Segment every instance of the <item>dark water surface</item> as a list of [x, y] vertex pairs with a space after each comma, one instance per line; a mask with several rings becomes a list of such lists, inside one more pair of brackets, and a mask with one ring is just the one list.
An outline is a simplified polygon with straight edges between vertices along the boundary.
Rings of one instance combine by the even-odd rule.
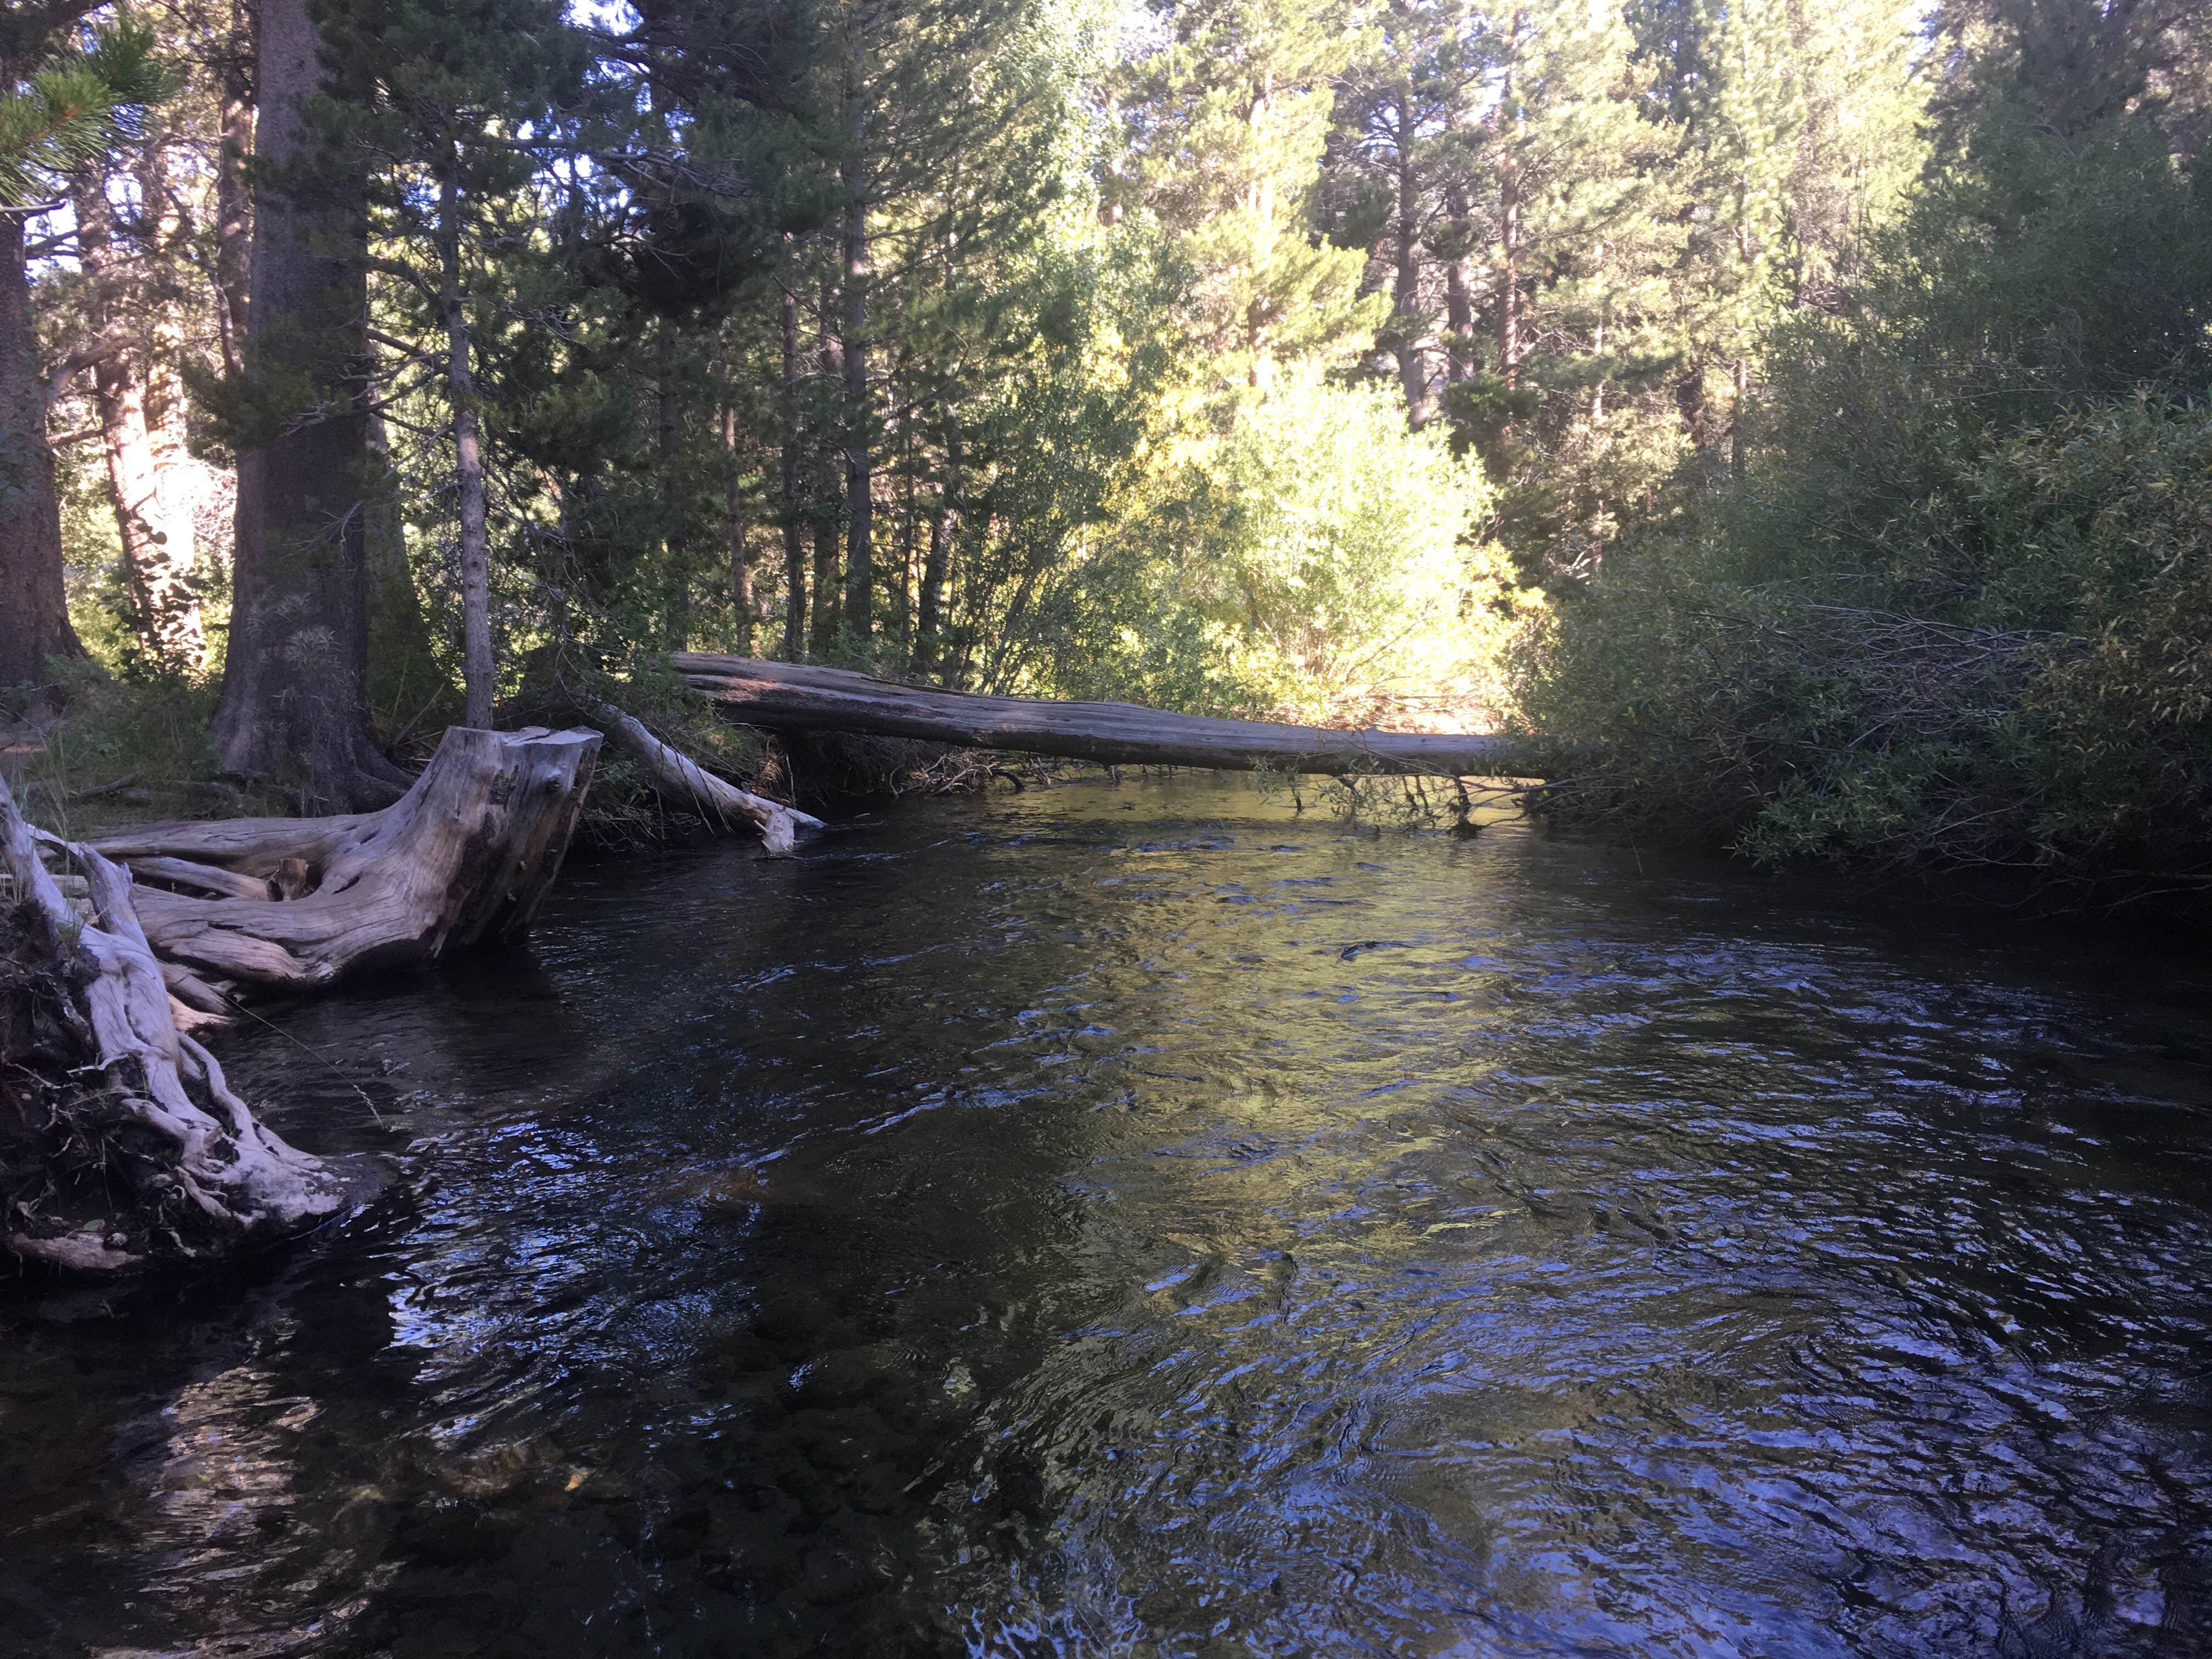
[[1193, 781], [908, 807], [780, 866], [731, 848], [572, 867], [529, 949], [286, 1012], [283, 1022], [369, 1095], [266, 1031], [232, 1038], [235, 1076], [305, 1145], [396, 1153], [401, 1173], [375, 1212], [252, 1276], [175, 1295], [0, 1298], [0, 1650], [10, 1655], [1127, 1655], [2188, 1656], [2212, 1653], [2212, 1014], [2203, 974], [1958, 927], [1503, 825], [1472, 842], [1300, 819], [1239, 786]]

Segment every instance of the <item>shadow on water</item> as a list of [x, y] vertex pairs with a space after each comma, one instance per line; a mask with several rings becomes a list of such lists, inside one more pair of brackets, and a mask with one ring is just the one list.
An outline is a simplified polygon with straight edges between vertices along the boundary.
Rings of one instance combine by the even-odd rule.
[[2195, 1655], [2212, 1649], [2212, 1089], [2203, 982], [2159, 965], [2053, 955], [2025, 929], [1971, 938], [1760, 881], [1496, 827], [1479, 839], [1356, 834], [1203, 780], [928, 805], [848, 828], [796, 866], [725, 850], [572, 869], [531, 947], [295, 1010], [231, 1040], [234, 1073], [306, 1145], [394, 1155], [399, 1176], [372, 1211], [299, 1252], [187, 1292], [0, 1301], [0, 1645], [31, 1656], [1021, 1654]]

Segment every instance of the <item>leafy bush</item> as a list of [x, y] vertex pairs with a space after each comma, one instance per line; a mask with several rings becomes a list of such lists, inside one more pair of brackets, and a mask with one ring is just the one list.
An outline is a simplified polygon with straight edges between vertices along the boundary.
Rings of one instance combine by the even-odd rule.
[[1756, 856], [2027, 865], [2051, 874], [2204, 873], [2212, 790], [2212, 417], [2201, 401], [2212, 378], [2212, 163], [2185, 174], [2149, 137], [2130, 131], [2094, 143], [2007, 131], [1990, 137], [1980, 171], [1937, 180], [1870, 259], [1869, 277], [1834, 315], [1795, 319], [1778, 339], [1770, 410], [1751, 476], [1722, 495], [1692, 503], [1679, 533], [1633, 544], [1532, 631], [1517, 665], [1521, 717], [1586, 748], [1589, 775], [1558, 798], [1559, 811], [1626, 815], [1731, 842]]
[[1580, 603], [1552, 616], [1521, 677], [1522, 708], [1546, 730], [1595, 744], [1595, 776], [1577, 799], [1580, 809], [1629, 813], [1729, 839], [1756, 856], [2022, 863], [2064, 875], [2212, 870], [2212, 409], [2143, 398], [2066, 414], [2045, 428], [1988, 442], [1924, 529], [1931, 544], [1978, 547], [1979, 580], [1944, 609], [1911, 604], [1915, 582], [1885, 583], [1880, 603], [1852, 602], [1850, 580], [1805, 577], [1744, 583], [1724, 540], [1691, 544], [1617, 564]]
[[1227, 677], [1258, 690], [1272, 706], [1318, 716], [1366, 688], [1392, 683], [1440, 684], [1462, 665], [1474, 644], [1460, 624], [1467, 553], [1483, 514], [1486, 495], [1475, 463], [1453, 456], [1442, 433], [1410, 434], [1397, 399], [1387, 387], [1335, 386], [1310, 371], [1283, 377], [1194, 467], [1189, 479], [1192, 508], [1178, 568], [1181, 594], [1208, 623]]
[[1085, 575], [1098, 594], [1121, 593], [1121, 604], [1092, 603], [1084, 644], [1052, 678], [1062, 694], [1093, 695], [1092, 684], [1175, 707], [1288, 715], [1322, 723], [1361, 718], [1408, 690], [1482, 696], [1520, 609], [1536, 599], [1517, 589], [1503, 552], [1480, 538], [1490, 499], [1474, 459], [1455, 455], [1440, 428], [1412, 434], [1394, 394], [1385, 386], [1336, 385], [1307, 368], [1285, 371], [1267, 394], [1235, 409], [1218, 430], [1203, 430], [1162, 459]]

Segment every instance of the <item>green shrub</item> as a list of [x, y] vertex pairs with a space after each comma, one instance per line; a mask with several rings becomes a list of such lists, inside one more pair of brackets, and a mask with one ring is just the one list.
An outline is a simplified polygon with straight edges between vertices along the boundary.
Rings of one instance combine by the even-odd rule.
[[1725, 840], [1759, 857], [2025, 864], [2069, 875], [2212, 866], [2212, 410], [2146, 398], [2090, 407], [2033, 432], [1988, 441], [1922, 529], [1932, 546], [1978, 548], [1978, 578], [1931, 611], [1911, 578], [1892, 578], [1869, 605], [1864, 573], [1826, 572], [1747, 583], [1726, 539], [1674, 544], [1616, 562], [1580, 602], [1551, 614], [1524, 659], [1519, 690], [1523, 713], [1542, 729], [1593, 746], [1592, 777], [1571, 798], [1570, 810], [1622, 814]]
[[1516, 659], [1520, 717], [1543, 732], [1583, 744], [1586, 775], [1554, 796], [1555, 811], [1623, 817], [1729, 842], [1759, 858], [2021, 865], [2065, 878], [2212, 872], [2212, 161], [2185, 173], [2149, 135], [2130, 129], [2094, 143], [2006, 130], [1991, 136], [1979, 171], [1933, 183], [1834, 315], [1798, 317], [1784, 328], [1750, 474], [1716, 495], [1690, 498], [1678, 533], [1631, 541], [1589, 586], [1539, 618]]

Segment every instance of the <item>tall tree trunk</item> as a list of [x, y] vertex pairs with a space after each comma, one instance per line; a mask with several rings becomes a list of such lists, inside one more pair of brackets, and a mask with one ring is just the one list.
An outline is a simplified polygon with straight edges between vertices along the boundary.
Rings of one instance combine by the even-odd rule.
[[216, 175], [216, 248], [215, 268], [219, 333], [227, 373], [236, 376], [243, 368], [244, 344], [249, 325], [251, 201], [247, 169], [253, 146], [253, 26], [246, 0], [232, 0], [230, 24], [219, 70], [218, 144]]
[[[1497, 326], [1500, 374], [1508, 392], [1516, 388], [1521, 353], [1520, 326], [1521, 185], [1517, 158], [1510, 148], [1500, 160], [1498, 175], [1498, 307]], [[1516, 9], [1512, 17], [1508, 40], [1508, 62], [1501, 81], [1500, 109], [1511, 109], [1516, 68], [1511, 54], [1516, 52], [1525, 31], [1525, 14]], [[1506, 114], [1500, 120], [1518, 119]]]
[[1420, 212], [1419, 177], [1414, 155], [1414, 92], [1409, 79], [1400, 87], [1395, 159], [1398, 198], [1395, 231], [1394, 304], [1398, 339], [1396, 354], [1410, 428], [1419, 431], [1431, 418], [1427, 362], [1420, 346], [1419, 241]]
[[672, 649], [687, 649], [690, 619], [690, 573], [688, 538], [690, 495], [683, 477], [682, 454], [684, 431], [678, 331], [673, 319], [665, 319], [661, 325], [657, 384], [658, 446], [663, 492], [672, 518], [663, 543], [667, 563], [664, 629]]
[[165, 569], [153, 585], [161, 649], [197, 664], [205, 645], [199, 605], [191, 580], [198, 564], [197, 517], [203, 474], [191, 456], [188, 438], [189, 397], [182, 377], [188, 349], [180, 275], [185, 267], [186, 228], [173, 205], [166, 145], [149, 142], [142, 149], [137, 171], [154, 261], [143, 356], [143, 415], [151, 451], [154, 494], [149, 517], [154, 523]]
[[1498, 256], [1498, 307], [1497, 329], [1500, 370], [1506, 389], [1516, 388], [1521, 353], [1519, 301], [1520, 215], [1518, 181], [1510, 160], [1501, 168]]
[[942, 411], [946, 434], [946, 470], [937, 512], [933, 516], [918, 599], [912, 671], [920, 676], [933, 677], [940, 672], [943, 655], [940, 638], [945, 588], [950, 568], [952, 519], [963, 485], [963, 448], [958, 422], [948, 409]]
[[[96, 171], [82, 179], [72, 196], [92, 333], [115, 340], [118, 347], [92, 368], [93, 394], [127, 584], [141, 641], [155, 656], [196, 661], [203, 641], [198, 602], [189, 582], [196, 555], [189, 462], [183, 443], [183, 401], [176, 361], [183, 348], [174, 308], [157, 274], [137, 295], [125, 298], [129, 260], [117, 246], [104, 176]], [[175, 220], [156, 205], [166, 199], [166, 181], [156, 173], [141, 179], [147, 246], [140, 264], [158, 274], [167, 251], [159, 228]]]
[[462, 284], [460, 207], [457, 184], [451, 176], [441, 181], [440, 200], [441, 307], [444, 314], [447, 350], [447, 375], [457, 466], [463, 605], [465, 725], [478, 731], [491, 729], [496, 674], [489, 626], [488, 522], [485, 480], [471, 360], [471, 343]]
[[845, 171], [847, 198], [842, 250], [845, 283], [842, 347], [847, 427], [846, 467], [848, 540], [845, 605], [847, 626], [865, 659], [872, 644], [873, 617], [872, 414], [868, 384], [867, 287], [870, 258], [864, 185], [857, 161]]
[[0, 690], [44, 682], [46, 658], [83, 654], [67, 614], [54, 458], [46, 431], [46, 399], [30, 309], [22, 215], [0, 211]]
[[738, 653], [749, 655], [752, 648], [756, 608], [738, 462], [737, 410], [726, 400], [720, 410], [725, 467], [724, 497], [724, 534], [729, 564], [731, 592], [735, 622], [734, 635]]
[[832, 507], [817, 515], [814, 524], [812, 586], [815, 596], [809, 653], [817, 660], [825, 660], [836, 651], [842, 611], [836, 602], [838, 586], [839, 527]]
[[[813, 607], [810, 629], [810, 653], [817, 660], [826, 659], [835, 651], [843, 613], [839, 579], [841, 495], [829, 471], [842, 462], [842, 455], [828, 447], [831, 434], [825, 432], [822, 452], [815, 456], [810, 496], [813, 507]], [[824, 280], [817, 292], [817, 339], [823, 378], [841, 385], [844, 377], [843, 340], [832, 322], [839, 313], [839, 294], [836, 283]]]
[[917, 526], [914, 460], [910, 443], [902, 483], [902, 496], [896, 605], [896, 654], [898, 661], [910, 660], [913, 641], [913, 613], [914, 556], [917, 538]]
[[797, 393], [799, 362], [796, 295], [786, 280], [781, 294], [780, 313], [783, 392], [782, 407], [783, 428], [779, 456], [779, 483], [785, 570], [786, 603], [782, 643], [784, 655], [793, 660], [802, 659], [805, 647], [807, 599], [804, 534], [800, 517], [800, 426]]
[[942, 503], [931, 520], [928, 546], [925, 557], [917, 603], [915, 640], [911, 660], [913, 672], [925, 678], [936, 673], [943, 597], [948, 571], [951, 534], [951, 511]]
[[1474, 371], [1469, 352], [1474, 325], [1468, 253], [1473, 243], [1472, 210], [1466, 184], [1456, 180], [1446, 191], [1446, 205], [1452, 252], [1445, 265], [1446, 291], [1446, 319], [1449, 338], [1447, 349], [1446, 374], [1449, 382], [1456, 383], [1467, 380]]
[[380, 411], [371, 409], [365, 425], [367, 500], [365, 510], [364, 562], [368, 602], [369, 697], [372, 712], [380, 710], [394, 727], [418, 718], [446, 683], [447, 672], [432, 650], [428, 620], [423, 611], [409, 562], [387, 428]]
[[114, 338], [118, 347], [92, 367], [93, 400], [102, 442], [112, 509], [116, 519], [125, 574], [142, 640], [158, 651], [159, 632], [153, 587], [161, 573], [161, 552], [150, 513], [155, 507], [154, 470], [143, 398], [131, 350], [121, 343], [137, 331], [125, 327], [119, 314], [120, 259], [113, 240], [112, 216], [106, 196], [105, 171], [96, 167], [79, 179], [71, 198], [80, 248], [80, 269], [87, 280], [86, 308], [92, 334]]
[[[312, 375], [325, 400], [264, 444], [240, 454], [233, 616], [223, 690], [210, 732], [227, 770], [253, 775], [302, 774], [301, 804], [324, 810], [366, 810], [388, 804], [404, 789], [407, 776], [379, 755], [368, 735], [364, 556], [366, 500], [363, 487], [366, 284], [358, 257], [366, 242], [365, 187], [358, 176], [334, 169], [301, 196], [265, 191], [253, 215], [248, 368], [255, 346], [288, 354], [287, 368]], [[258, 155], [272, 167], [309, 158], [315, 147], [305, 109], [321, 82], [316, 32], [301, 0], [261, 0], [256, 83], [259, 101]]]

